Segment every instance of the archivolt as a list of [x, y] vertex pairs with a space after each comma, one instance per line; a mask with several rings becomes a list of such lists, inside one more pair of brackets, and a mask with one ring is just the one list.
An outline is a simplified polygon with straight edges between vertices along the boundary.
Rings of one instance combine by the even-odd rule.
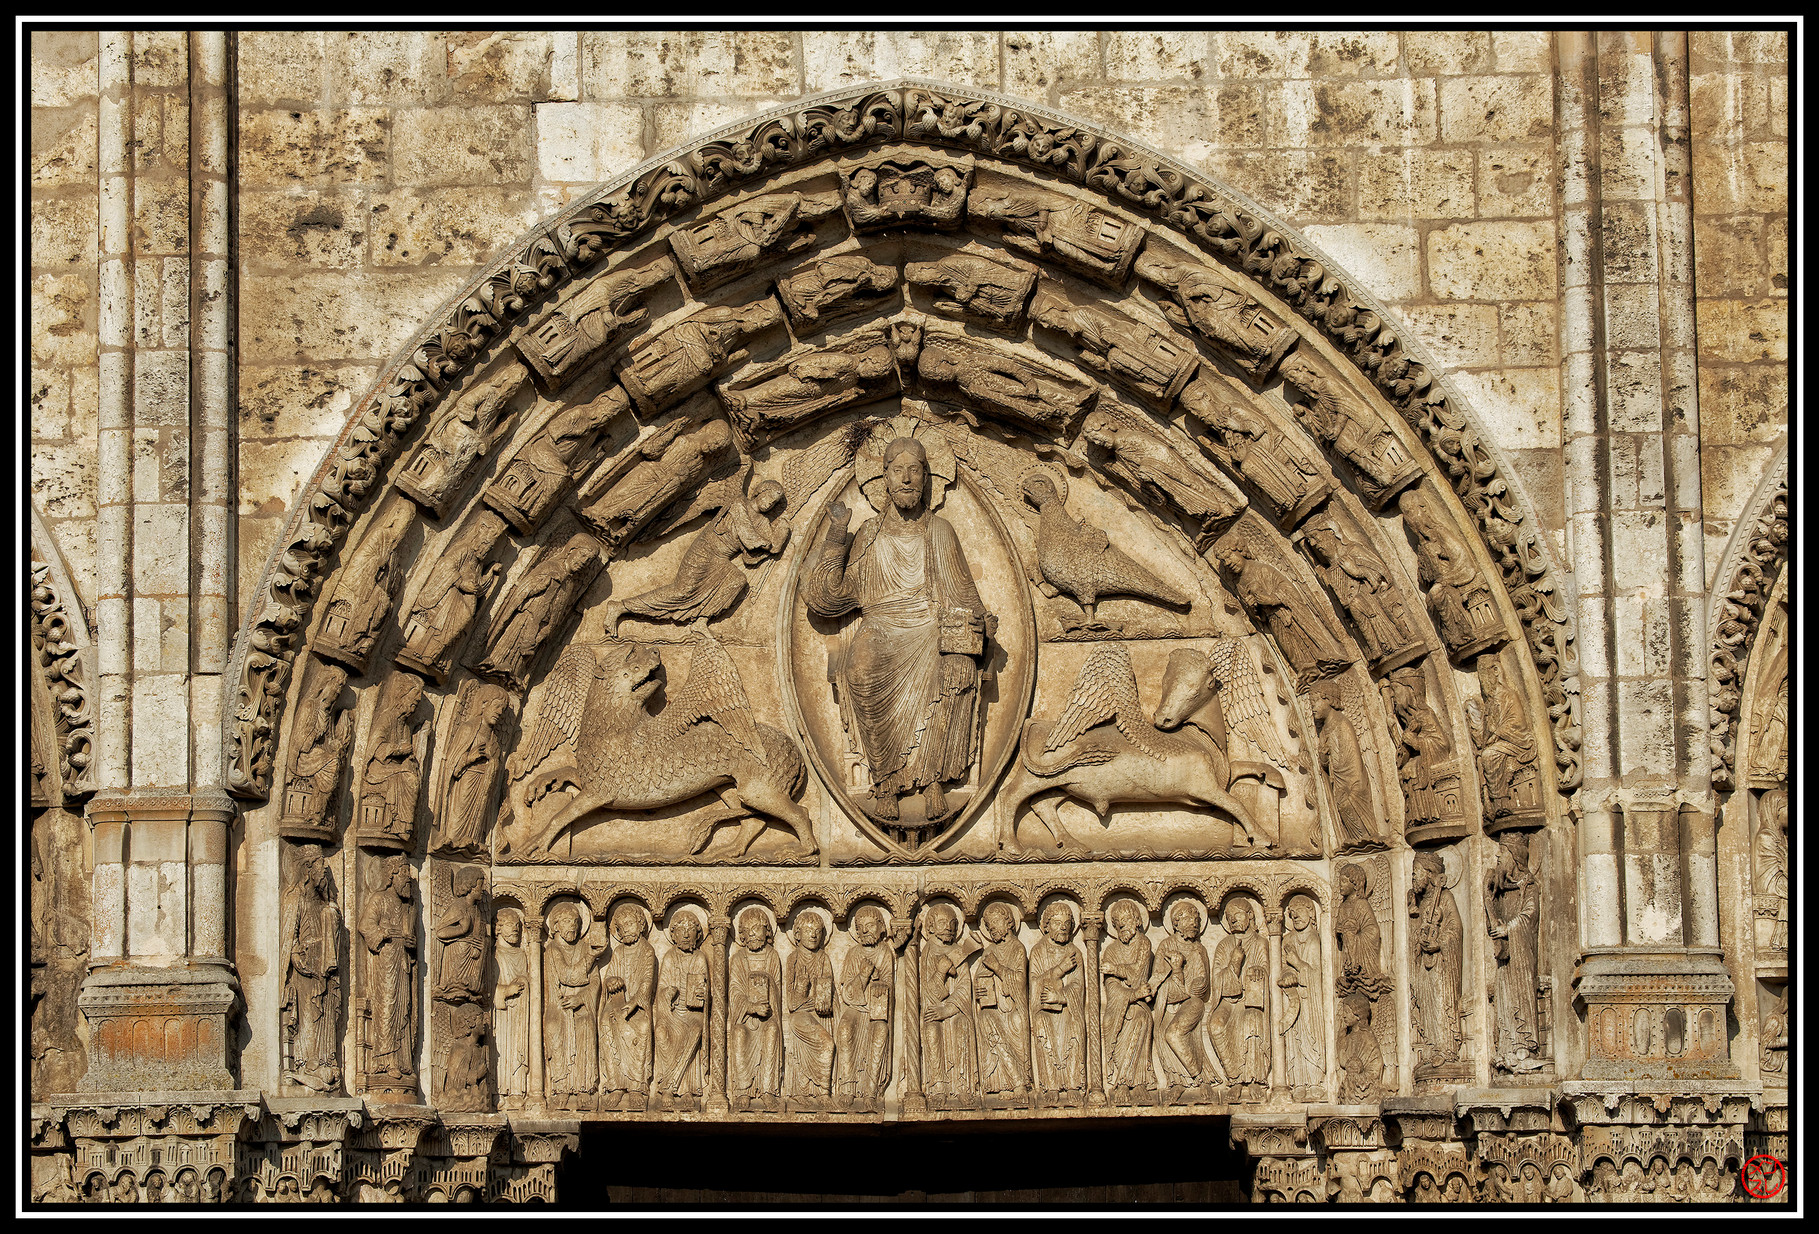
[[1788, 560], [1791, 504], [1787, 454], [1785, 445], [1740, 519], [1720, 565], [1709, 617], [1711, 650], [1709, 681], [1713, 786], [1723, 790], [1734, 786], [1737, 734], [1732, 730], [1739, 713], [1751, 653], [1762, 625], [1765, 607]]
[[[333, 556], [362, 510], [395, 480], [386, 474], [400, 451], [497, 343], [522, 339], [523, 325], [570, 283], [608, 264], [605, 257], [720, 196], [888, 143], [954, 149], [1030, 171], [1031, 184], [1084, 185], [1116, 209], [1149, 219], [1133, 239], [1107, 240], [1104, 253], [1068, 252], [1048, 238], [1046, 215], [1026, 228], [1036, 247], [1070, 272], [1121, 290], [1147, 236], [1184, 252], [1199, 249], [1246, 279], [1325, 338], [1421, 438], [1437, 469], [1467, 510], [1523, 628], [1553, 732], [1558, 788], [1570, 792], [1580, 778], [1570, 599], [1557, 591], [1559, 575], [1519, 493], [1469, 411], [1420, 352], [1392, 328], [1386, 312], [1319, 252], [1248, 199], [1155, 152], [1022, 100], [909, 81], [822, 95], [744, 122], [650, 161], [538, 227], [445, 304], [362, 400], [292, 515], [267, 565], [237, 646], [224, 705], [226, 783], [240, 796], [263, 800], [268, 794], [291, 669]], [[1180, 391], [1166, 382], [1150, 405], [1164, 410]], [[1285, 346], [1259, 349], [1269, 364], [1279, 361]], [[620, 301], [644, 289], [628, 285], [611, 290]], [[603, 306], [614, 325], [638, 323], [617, 319], [618, 302]], [[1120, 385], [1115, 359], [1099, 370]], [[1057, 372], [1055, 395], [1066, 396], [1069, 380]], [[634, 382], [627, 382], [631, 400], [648, 411]], [[1192, 351], [1185, 337], [1169, 343]]]

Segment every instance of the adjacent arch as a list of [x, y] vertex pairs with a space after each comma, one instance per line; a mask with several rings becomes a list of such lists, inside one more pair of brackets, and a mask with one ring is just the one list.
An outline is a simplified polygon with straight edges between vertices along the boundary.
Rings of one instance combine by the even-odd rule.
[[[1099, 218], [1132, 220], [1114, 234], [1071, 235], [1039, 205], [1003, 200], [988, 215], [1013, 249], [1120, 293], [1140, 276], [1177, 302], [1176, 323], [1193, 326], [1195, 303], [1224, 308], [1223, 294], [1236, 295], [1251, 329], [1274, 313], [1298, 321], [1304, 351], [1347, 368], [1346, 381], [1388, 407], [1424, 449], [1430, 476], [1457, 498], [1521, 628], [1525, 679], [1546, 712], [1561, 792], [1578, 784], [1577, 726], [1570, 597], [1517, 484], [1469, 409], [1376, 301], [1290, 229], [1242, 195], [1156, 152], [1023, 100], [913, 80], [826, 94], [740, 123], [645, 163], [531, 232], [444, 305], [362, 400], [294, 510], [266, 566], [236, 646], [224, 710], [226, 782], [241, 797], [267, 797], [295, 659], [348, 529], [393, 486], [410, 495], [409, 476], [390, 474], [401, 452], [456, 398], [486, 398], [466, 383], [467, 375], [515, 345], [544, 384], [565, 378], [549, 360], [553, 337], [527, 349], [527, 331], [563, 326], [545, 307], [568, 286], [671, 221], [711, 221], [710, 204], [739, 191], [742, 202], [797, 173], [846, 165], [881, 146], [1021, 172], [1032, 194], [1061, 193], [1069, 210], [1097, 198], [1108, 207]], [[1079, 304], [1050, 304], [1050, 322], [1069, 324], [1092, 369], [1160, 413], [1174, 407], [1195, 366], [1170, 381], [1135, 371], [1073, 316]], [[1213, 324], [1197, 343], [1175, 330], [1160, 345], [1197, 354], [1202, 371], [1243, 378], [1273, 370], [1295, 339], [1237, 337]], [[563, 305], [616, 337], [580, 340], [602, 350], [639, 327], [640, 272], [616, 267], [594, 303]], [[746, 275], [766, 256], [766, 231], [789, 232], [796, 219], [750, 219], [743, 237], [758, 253], [686, 257], [682, 280], [695, 293]], [[1131, 273], [1146, 244], [1188, 263], [1199, 283], [1184, 294], [1165, 272]], [[1345, 469], [1359, 459], [1343, 425], [1326, 420], [1312, 439]], [[487, 465], [504, 435], [483, 407], [470, 422]], [[880, 203], [870, 196], [866, 206], [879, 212], [855, 231], [902, 220], [902, 203]], [[624, 384], [639, 411], [650, 413], [658, 401], [636, 375]], [[954, 227], [936, 202], [910, 205], [931, 229]], [[1050, 394], [1065, 396], [1069, 376], [1061, 371]]]
[[1734, 727], [1744, 701], [1743, 688], [1767, 606], [1790, 556], [1791, 498], [1787, 448], [1784, 444], [1738, 521], [1719, 566], [1709, 614], [1712, 784], [1720, 790], [1732, 788], [1739, 782], [1736, 772], [1737, 734]]

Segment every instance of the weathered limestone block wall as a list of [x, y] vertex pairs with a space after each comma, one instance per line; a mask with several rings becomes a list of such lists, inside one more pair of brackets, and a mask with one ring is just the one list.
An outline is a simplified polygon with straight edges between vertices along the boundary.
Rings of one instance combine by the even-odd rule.
[[96, 363], [98, 312], [98, 36], [93, 32], [71, 31], [32, 36], [30, 170], [31, 206], [30, 305], [33, 321], [28, 409], [32, 455], [31, 494], [60, 546], [84, 609], [92, 612], [95, 601], [95, 501], [99, 395]]
[[1740, 514], [1786, 436], [1789, 418], [1788, 339], [1788, 50], [1786, 33], [1689, 32], [1692, 197], [1696, 263], [1700, 430], [1708, 585], [1713, 582]]

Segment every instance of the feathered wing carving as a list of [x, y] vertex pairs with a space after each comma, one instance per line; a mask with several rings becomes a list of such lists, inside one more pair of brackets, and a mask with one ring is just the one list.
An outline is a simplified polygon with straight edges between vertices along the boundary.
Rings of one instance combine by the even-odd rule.
[[549, 674], [535, 720], [524, 742], [508, 761], [508, 769], [515, 780], [528, 775], [563, 745], [573, 750], [577, 740], [590, 687], [598, 674], [598, 661], [593, 645], [581, 644], [565, 648]]
[[1286, 771], [1289, 764], [1266, 700], [1261, 679], [1249, 654], [1239, 639], [1225, 638], [1215, 643], [1209, 653], [1213, 674], [1220, 684], [1219, 697], [1228, 734], [1239, 734], [1251, 742], [1265, 757]]
[[1083, 665], [1071, 692], [1067, 708], [1051, 730], [1044, 753], [1055, 752], [1101, 723], [1113, 721], [1121, 734], [1147, 756], [1161, 760], [1165, 755], [1151, 721], [1143, 710], [1128, 649], [1121, 641], [1098, 644]]
[[701, 514], [726, 508], [744, 497], [752, 470], [751, 461], [746, 459], [733, 474], [705, 485], [685, 504], [673, 504], [655, 521], [643, 538], [654, 539], [676, 527], [682, 526]]
[[739, 673], [722, 644], [705, 631], [696, 631], [693, 652], [685, 682], [654, 723], [653, 742], [671, 741], [690, 726], [702, 720], [712, 720], [760, 763], [766, 762], [761, 741]]
[[780, 480], [786, 492], [786, 511], [792, 514], [837, 471], [851, 464], [860, 446], [870, 433], [871, 421], [856, 420], [822, 437], [812, 445], [794, 455]]

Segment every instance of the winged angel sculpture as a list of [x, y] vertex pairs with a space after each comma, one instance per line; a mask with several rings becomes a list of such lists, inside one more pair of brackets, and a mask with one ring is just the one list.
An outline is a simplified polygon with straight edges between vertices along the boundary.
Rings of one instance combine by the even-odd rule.
[[[804, 764], [792, 741], [778, 729], [755, 722], [738, 671], [722, 645], [707, 632], [696, 630], [687, 678], [665, 707], [653, 713], [649, 701], [664, 682], [662, 657], [650, 646], [617, 640], [569, 647], [555, 664], [534, 726], [511, 767], [514, 778], [530, 777], [523, 799], [532, 811], [525, 830], [536, 833], [527, 849], [544, 852], [567, 829], [596, 811], [645, 812], [665, 808], [713, 790], [723, 807], [694, 823], [689, 851], [700, 852], [718, 825], [741, 820], [734, 855], [742, 855], [771, 819], [790, 827], [804, 856], [818, 851], [809, 816], [794, 799], [804, 784]], [[545, 800], [564, 787], [578, 790], [564, 802]]]
[[1015, 837], [1017, 814], [1027, 802], [1059, 847], [1079, 847], [1059, 819], [1059, 802], [1068, 798], [1088, 806], [1102, 820], [1113, 803], [1177, 803], [1220, 811], [1236, 820], [1253, 849], [1269, 844], [1246, 808], [1227, 792], [1231, 779], [1226, 749], [1227, 716], [1237, 698], [1208, 707], [1221, 686], [1248, 684], [1236, 675], [1220, 676], [1217, 670], [1243, 657], [1214, 657], [1184, 649], [1171, 655], [1155, 720], [1143, 709], [1128, 648], [1121, 641], [1098, 644], [1082, 666], [1062, 716], [1053, 723], [1031, 719], [1025, 723], [1020, 760], [1003, 792], [999, 845], [1010, 852], [1019, 849]]

